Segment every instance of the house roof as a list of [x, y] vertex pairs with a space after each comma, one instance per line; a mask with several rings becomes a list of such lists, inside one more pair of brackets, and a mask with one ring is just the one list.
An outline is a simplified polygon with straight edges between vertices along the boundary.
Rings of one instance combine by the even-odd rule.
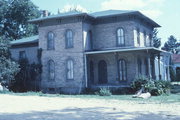
[[173, 53], [172, 58], [173, 63], [180, 63], [180, 54], [174, 54]]
[[89, 51], [85, 52], [85, 54], [98, 54], [105, 53], [120, 52], [135, 51], [143, 51], [141, 50], [147, 51], [151, 51], [149, 50], [161, 53], [169, 54], [171, 54], [167, 52], [163, 50], [162, 50], [152, 47], [137, 47], [139, 48], [133, 47], [126, 47], [124, 48], [120, 48], [106, 49], [101, 50]]
[[127, 13], [131, 13], [136, 11], [128, 10], [105, 10], [107, 11], [103, 11], [91, 13], [89, 15], [95, 18], [102, 17], [110, 16], [123, 14]]
[[73, 12], [61, 13], [56, 15], [46, 16], [48, 17], [43, 17], [31, 20], [28, 22], [35, 23], [46, 20], [55, 19], [68, 17], [79, 16], [87, 16], [91, 17], [95, 19], [108, 17], [115, 16], [131, 15], [135, 15], [142, 19], [145, 19], [146, 20], [155, 27], [162, 27], [154, 21], [148, 17], [144, 15], [138, 11], [128, 10], [105, 10], [107, 11], [103, 11], [91, 13], [80, 12], [74, 11]]
[[25, 44], [30, 43], [34, 43], [38, 42], [39, 37], [38, 36], [38, 35], [34, 36], [24, 38], [17, 40], [11, 41], [10, 44], [13, 45]]
[[56, 15], [52, 15], [45, 17], [43, 17], [31, 20], [28, 22], [33, 22], [31, 23], [45, 20], [54, 19], [61, 18], [68, 17], [81, 15], [85, 15], [86, 13], [75, 11], [71, 11], [73, 12], [61, 13]]

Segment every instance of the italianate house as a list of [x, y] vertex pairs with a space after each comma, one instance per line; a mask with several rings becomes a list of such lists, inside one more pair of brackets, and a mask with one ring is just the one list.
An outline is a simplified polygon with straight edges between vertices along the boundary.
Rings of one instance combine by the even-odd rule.
[[[38, 25], [38, 35], [10, 42], [12, 43], [11, 51], [12, 57], [16, 60], [23, 58], [27, 58], [30, 63], [42, 63], [42, 72], [39, 78], [38, 83], [40, 90], [48, 92], [56, 91], [62, 93], [68, 93], [72, 94], [80, 92], [86, 88], [95, 88], [104, 87], [121, 88], [130, 87], [131, 82], [138, 76], [146, 76], [158, 80], [170, 80], [169, 73], [169, 61], [170, 55], [164, 51], [153, 47], [152, 32], [154, 28], [161, 27], [157, 23], [152, 20], [138, 11], [110, 10], [92, 13], [72, 12], [62, 13], [55, 15], [48, 16], [46, 10], [43, 17], [29, 21], [30, 23]], [[40, 61], [37, 56], [40, 50], [42, 51]]]

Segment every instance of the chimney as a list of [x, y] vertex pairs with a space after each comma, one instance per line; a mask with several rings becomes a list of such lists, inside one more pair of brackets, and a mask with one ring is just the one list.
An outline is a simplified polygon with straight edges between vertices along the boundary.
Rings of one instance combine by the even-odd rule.
[[42, 16], [45, 17], [49, 16], [49, 14], [48, 10], [43, 10], [42, 12]]

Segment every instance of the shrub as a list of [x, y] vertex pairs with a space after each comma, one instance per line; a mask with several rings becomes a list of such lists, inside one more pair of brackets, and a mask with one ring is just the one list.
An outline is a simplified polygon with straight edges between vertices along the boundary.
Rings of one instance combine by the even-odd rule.
[[146, 77], [142, 76], [136, 78], [135, 79], [132, 83], [131, 86], [135, 91], [141, 90], [139, 89], [144, 88], [144, 90], [148, 92], [155, 87], [154, 82], [154, 81]]
[[142, 77], [142, 76], [137, 78], [132, 82], [131, 86], [135, 92], [136, 91], [137, 91], [141, 89], [142, 87], [144, 90], [144, 92], [149, 92], [153, 95], [169, 94], [171, 85], [172, 84], [168, 81], [160, 80], [156, 80], [150, 79], [146, 77]]
[[95, 94], [102, 96], [111, 96], [112, 94], [109, 88], [100, 88], [99, 92], [95, 92]]

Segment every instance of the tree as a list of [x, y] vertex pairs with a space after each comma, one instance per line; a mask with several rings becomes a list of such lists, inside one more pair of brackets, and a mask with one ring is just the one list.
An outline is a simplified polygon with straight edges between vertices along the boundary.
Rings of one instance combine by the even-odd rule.
[[5, 37], [13, 39], [19, 39], [23, 37], [31, 36], [32, 35], [37, 34], [37, 26], [33, 25], [28, 23], [28, 19], [29, 20], [36, 18], [40, 16], [40, 12], [34, 4], [29, 0], [0, 0], [0, 36], [5, 35]]
[[160, 38], [157, 36], [158, 32], [157, 28], [156, 30], [155, 28], [153, 31], [152, 41], [153, 39], [153, 46], [157, 48], [159, 48], [161, 45], [161, 38]]
[[166, 41], [163, 47], [161, 48], [164, 50], [168, 51], [169, 52], [176, 53], [176, 48], [177, 48], [179, 43], [178, 43], [176, 38], [172, 35], [168, 38], [168, 39], [167, 43]]
[[8, 48], [9, 46], [9, 40], [4, 39], [4, 37], [0, 37], [0, 82], [5, 83], [9, 85], [9, 83], [13, 80], [14, 80], [15, 75], [18, 73], [19, 69], [19, 68], [18, 64], [10, 59], [10, 55], [9, 53], [10, 53]]

